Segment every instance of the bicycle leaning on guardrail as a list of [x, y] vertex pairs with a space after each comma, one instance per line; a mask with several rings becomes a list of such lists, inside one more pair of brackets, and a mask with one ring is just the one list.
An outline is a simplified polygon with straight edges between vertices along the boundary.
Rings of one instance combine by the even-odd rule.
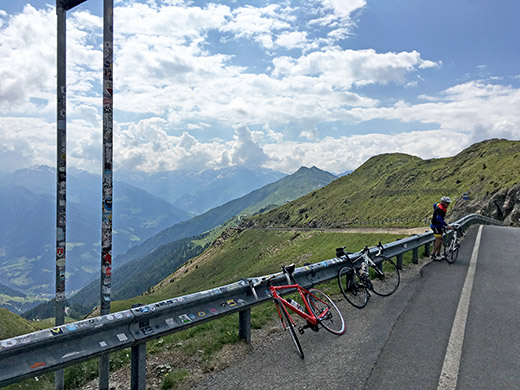
[[350, 265], [342, 268], [338, 273], [338, 282], [342, 293], [349, 303], [360, 309], [366, 306], [371, 296], [369, 290], [380, 296], [388, 296], [394, 293], [398, 288], [400, 281], [400, 276], [399, 271], [394, 262], [385, 256], [381, 255], [383, 247], [380, 241], [378, 246], [378, 251], [373, 258], [370, 257], [369, 248], [365, 247], [361, 253], [362, 262], [359, 267], [354, 266], [356, 261], [351, 260], [348, 253], [345, 253], [345, 247], [336, 249], [336, 257], [345, 258], [349, 261]]
[[453, 264], [457, 259], [460, 246], [460, 238], [462, 237], [462, 233], [460, 231], [460, 225], [457, 224], [453, 224], [453, 235], [447, 235], [444, 242], [444, 246], [443, 250], [444, 258], [449, 264]]
[[[250, 284], [255, 298], [258, 298], [255, 288], [266, 282], [270, 294], [274, 301], [284, 329], [289, 331], [300, 356], [303, 360], [304, 353], [295, 330], [296, 323], [289, 313], [288, 308], [306, 321], [306, 325], [298, 327], [299, 334], [303, 334], [305, 329], [309, 328], [314, 331], [318, 331], [320, 325], [331, 333], [338, 335], [342, 335], [345, 331], [345, 322], [341, 313], [330, 297], [320, 290], [314, 288], [306, 289], [295, 282], [293, 275], [296, 266], [292, 264], [288, 266], [282, 266], [282, 272], [286, 276], [288, 284], [280, 286], [272, 286], [272, 279], [278, 275], [276, 274], [263, 278], [258, 282]], [[290, 290], [295, 288], [302, 299], [304, 307], [298, 302], [289, 298], [285, 299], [278, 293], [284, 290]]]

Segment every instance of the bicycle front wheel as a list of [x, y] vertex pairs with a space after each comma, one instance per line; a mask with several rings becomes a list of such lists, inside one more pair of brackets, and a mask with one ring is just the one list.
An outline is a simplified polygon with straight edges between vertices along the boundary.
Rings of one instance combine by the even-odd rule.
[[457, 244], [456, 242], [450, 244], [450, 248], [447, 252], [445, 249], [445, 257], [446, 261], [450, 264], [453, 264], [456, 260], [458, 256], [459, 248], [458, 242]]
[[382, 296], [388, 296], [394, 293], [398, 288], [400, 281], [400, 276], [398, 268], [392, 260], [384, 256], [378, 256], [372, 260], [378, 267], [372, 267], [374, 275], [372, 282], [372, 288], [375, 294]]
[[304, 359], [304, 353], [295, 330], [294, 325], [291, 320], [286, 310], [288, 310], [279, 302], [275, 302], [278, 310], [282, 318], [282, 323], [285, 330], [288, 330], [295, 345], [301, 359]]
[[345, 322], [341, 313], [335, 304], [329, 296], [320, 290], [311, 288], [306, 296], [307, 302], [312, 312], [318, 319], [320, 323], [325, 329], [334, 334], [339, 335], [343, 334], [345, 331]]
[[362, 280], [360, 280], [359, 275], [350, 267], [344, 267], [339, 270], [338, 276], [338, 282], [342, 293], [346, 300], [355, 307], [360, 309], [366, 307], [368, 300], [368, 292], [366, 287]]

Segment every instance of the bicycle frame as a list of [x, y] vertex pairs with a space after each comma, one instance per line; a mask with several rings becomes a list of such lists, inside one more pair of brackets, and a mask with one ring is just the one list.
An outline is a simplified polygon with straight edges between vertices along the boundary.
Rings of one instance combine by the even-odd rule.
[[[289, 313], [286, 309], [289, 309], [307, 321], [311, 326], [317, 326], [320, 322], [320, 320], [326, 317], [329, 311], [328, 309], [321, 313], [320, 317], [315, 316], [305, 297], [306, 295], [311, 296], [325, 304], [327, 303], [314, 295], [304, 288], [297, 284], [290, 284], [292, 285], [274, 286], [270, 285], [269, 288], [272, 298], [282, 303], [289, 317], [293, 324], [296, 324]], [[307, 312], [302, 311], [295, 307], [279, 294], [278, 291], [283, 290], [287, 290], [290, 289], [296, 289], [300, 295], [306, 308]], [[283, 324], [282, 314], [279, 307], [277, 306], [278, 313]]]
[[[363, 260], [362, 264], [366, 264], [367, 268], [368, 271], [368, 266], [372, 266], [374, 270], [380, 274], [381, 272], [380, 268], [372, 259], [369, 255], [369, 251], [368, 247], [365, 247], [362, 252], [362, 256]], [[376, 253], [375, 257], [379, 256], [382, 252], [382, 248], [381, 243], [379, 243], [378, 248], [378, 253]]]
[[[452, 250], [459, 244], [458, 241], [459, 239], [458, 234], [460, 226], [456, 225], [454, 225], [453, 228], [453, 234], [452, 238], [453, 238], [450, 242], [449, 246], [446, 248], [451, 251]], [[448, 229], [444, 229], [445, 233], [447, 230]]]

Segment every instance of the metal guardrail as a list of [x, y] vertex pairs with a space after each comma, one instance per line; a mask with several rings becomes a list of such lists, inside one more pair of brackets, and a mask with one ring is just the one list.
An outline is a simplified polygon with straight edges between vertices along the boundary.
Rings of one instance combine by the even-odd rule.
[[[21, 380], [64, 368], [111, 352], [132, 347], [132, 389], [144, 389], [146, 370], [146, 342], [179, 331], [234, 313], [239, 311], [239, 336], [249, 343], [251, 330], [250, 319], [250, 308], [271, 299], [266, 290], [257, 287], [258, 299], [252, 294], [250, 284], [259, 281], [261, 277], [240, 280], [228, 285], [127, 310], [47, 329], [0, 341], [0, 386], [4, 386]], [[336, 278], [339, 269], [347, 263], [347, 259], [334, 258], [295, 269], [294, 277], [299, 284], [308, 287]], [[402, 265], [402, 256], [405, 252], [413, 251], [413, 261], [417, 262], [417, 251], [423, 245], [429, 255], [429, 246], [434, 239], [432, 231], [421, 234], [383, 245], [383, 254], [388, 257], [397, 257], [398, 268]], [[502, 225], [498, 221], [479, 215], [473, 214], [462, 218], [456, 222], [464, 230], [473, 224], [487, 224]], [[279, 275], [273, 280], [274, 284], [285, 284], [285, 276]], [[349, 256], [353, 258], [359, 257], [360, 251]], [[375, 253], [376, 249], [372, 248], [371, 253]]]

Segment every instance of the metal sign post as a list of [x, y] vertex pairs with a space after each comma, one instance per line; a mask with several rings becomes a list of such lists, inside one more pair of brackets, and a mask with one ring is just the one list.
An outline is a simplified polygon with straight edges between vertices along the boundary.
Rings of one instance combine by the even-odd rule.
[[[56, 248], [56, 278], [55, 307], [55, 325], [58, 326], [64, 324], [65, 316], [64, 306], [65, 294], [65, 269], [66, 247], [66, 11], [63, 2], [57, 1], [56, 9], [57, 15], [57, 203]], [[64, 372], [61, 370], [55, 373], [55, 390], [64, 389]]]
[[[100, 286], [100, 315], [110, 314], [111, 290], [112, 254], [112, 213], [113, 191], [113, 0], [104, 0], [103, 56], [103, 162], [102, 207], [101, 269]], [[109, 355], [102, 355], [99, 360], [99, 390], [109, 389]]]
[[[56, 0], [57, 26], [57, 184], [56, 241], [56, 273], [55, 312], [55, 322], [56, 326], [63, 325], [65, 321], [65, 277], [66, 243], [66, 11], [87, 0]], [[55, 377], [55, 388], [58, 390], [64, 388], [64, 374], [62, 370], [56, 372]]]

